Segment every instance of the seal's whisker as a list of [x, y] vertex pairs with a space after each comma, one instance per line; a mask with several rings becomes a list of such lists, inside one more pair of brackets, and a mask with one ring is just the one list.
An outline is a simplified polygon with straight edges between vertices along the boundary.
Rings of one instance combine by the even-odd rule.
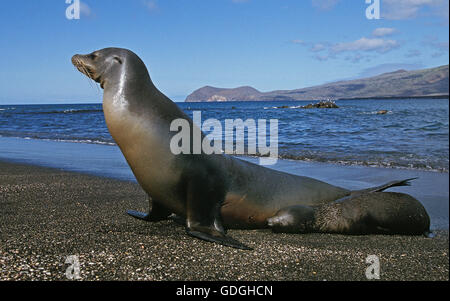
[[[82, 62], [79, 58], [75, 57], [72, 60], [75, 67], [82, 73], [86, 75], [88, 81], [90, 86], [92, 87], [92, 82], [90, 81], [94, 81], [92, 77], [93, 77], [94, 73], [91, 69]], [[95, 86], [98, 93], [100, 93], [101, 92], [98, 86], [94, 83], [94, 87]]]
[[[82, 72], [87, 75], [88, 81], [91, 87], [92, 87], [92, 81], [93, 81], [91, 77], [91, 73], [84, 64], [80, 64], [80, 65], [83, 70]], [[98, 88], [97, 86], [97, 91], [100, 92], [98, 89]], [[96, 86], [95, 84], [94, 82], [94, 86]]]

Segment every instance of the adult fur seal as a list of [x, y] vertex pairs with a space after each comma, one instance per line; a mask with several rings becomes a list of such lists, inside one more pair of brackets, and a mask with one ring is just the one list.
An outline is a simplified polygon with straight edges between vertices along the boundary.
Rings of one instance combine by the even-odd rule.
[[[316, 206], [328, 204], [340, 199], [357, 195], [366, 198], [364, 204], [370, 212], [377, 209], [381, 209], [379, 217], [383, 217], [383, 204], [389, 203], [393, 207], [400, 196], [389, 194], [381, 194], [384, 202], [377, 204], [379, 194], [373, 194], [393, 186], [407, 185], [407, 180], [392, 182], [377, 188], [354, 192], [308, 177], [298, 176], [277, 171], [221, 154], [175, 155], [170, 151], [170, 139], [177, 133], [170, 131], [170, 125], [173, 120], [183, 118], [193, 127], [193, 121], [175, 104], [155, 87], [144, 64], [138, 56], [129, 50], [116, 48], [107, 48], [85, 55], [75, 55], [72, 59], [73, 64], [84, 74], [100, 84], [104, 90], [103, 107], [106, 123], [110, 133], [122, 151], [138, 182], [149, 196], [151, 211], [146, 214], [134, 211], [127, 211], [131, 216], [147, 221], [160, 221], [174, 214], [184, 219], [187, 233], [192, 236], [205, 240], [237, 248], [250, 249], [245, 245], [226, 235], [225, 228], [248, 229], [275, 227], [277, 231], [291, 232], [292, 227], [301, 227], [304, 222], [303, 218], [296, 219], [285, 226], [268, 219], [280, 214], [280, 210], [300, 206]], [[401, 225], [393, 223], [383, 224], [392, 233], [404, 228], [417, 227], [424, 232], [428, 230], [428, 224], [424, 221], [429, 217], [425, 214], [421, 219], [398, 219]], [[409, 214], [410, 211], [396, 210], [397, 215]], [[321, 215], [332, 222], [335, 216], [331, 215]], [[347, 211], [357, 216], [359, 211], [355, 209]], [[335, 226], [336, 232], [341, 232], [340, 228]], [[370, 198], [376, 196], [371, 204]], [[350, 219], [349, 224], [355, 223]]]

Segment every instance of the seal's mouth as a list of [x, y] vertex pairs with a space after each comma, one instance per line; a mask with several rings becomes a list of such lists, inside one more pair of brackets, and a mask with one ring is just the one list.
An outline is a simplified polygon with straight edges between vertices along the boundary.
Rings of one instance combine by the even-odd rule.
[[89, 78], [100, 84], [100, 85], [102, 89], [104, 83], [101, 78], [101, 75], [98, 75], [93, 67], [87, 64], [83, 61], [84, 59], [82, 55], [74, 55], [72, 58], [72, 63], [78, 70]]

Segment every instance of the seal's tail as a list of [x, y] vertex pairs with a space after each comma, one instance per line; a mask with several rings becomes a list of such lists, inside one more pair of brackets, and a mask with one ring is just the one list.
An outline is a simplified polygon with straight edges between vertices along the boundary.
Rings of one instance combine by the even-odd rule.
[[393, 181], [380, 186], [370, 188], [356, 191], [352, 191], [351, 195], [354, 196], [354, 195], [358, 195], [363, 193], [380, 192], [392, 187], [403, 186], [409, 186], [411, 185], [410, 181], [417, 179], [417, 177], [413, 178], [411, 178], [399, 181]]

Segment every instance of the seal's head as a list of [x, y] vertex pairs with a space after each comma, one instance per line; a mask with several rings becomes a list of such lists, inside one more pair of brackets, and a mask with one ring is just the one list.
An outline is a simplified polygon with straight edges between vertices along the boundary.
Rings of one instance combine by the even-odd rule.
[[120, 48], [106, 48], [95, 51], [89, 54], [83, 55], [77, 54], [72, 57], [72, 63], [79, 71], [100, 84], [101, 88], [105, 88], [107, 85], [119, 83], [125, 79], [123, 75], [126, 74], [126, 81], [135, 81], [150, 80], [148, 72], [144, 64], [136, 54], [129, 50]]
[[306, 233], [312, 231], [315, 218], [314, 208], [309, 206], [297, 205], [293, 206], [289, 207], [279, 210], [276, 215], [268, 219], [267, 220], [267, 225], [272, 228], [273, 232], [296, 233]]

